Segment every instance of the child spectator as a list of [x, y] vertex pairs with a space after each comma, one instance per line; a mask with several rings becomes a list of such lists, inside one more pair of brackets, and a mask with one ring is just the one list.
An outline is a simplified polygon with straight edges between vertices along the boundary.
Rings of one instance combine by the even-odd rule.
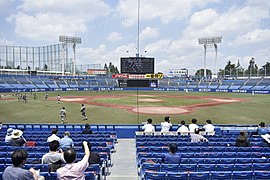
[[152, 119], [150, 118], [148, 119], [147, 120], [147, 124], [145, 124], [142, 128], [142, 130], [145, 130], [143, 131], [147, 133], [151, 133], [155, 132], [155, 128], [152, 124]]

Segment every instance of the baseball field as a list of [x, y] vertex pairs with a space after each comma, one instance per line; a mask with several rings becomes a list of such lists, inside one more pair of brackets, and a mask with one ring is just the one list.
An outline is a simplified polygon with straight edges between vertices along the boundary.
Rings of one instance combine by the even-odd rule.
[[[69, 92], [49, 92], [48, 100], [45, 100], [45, 92], [36, 92], [37, 100], [34, 99], [34, 93], [27, 93], [27, 103], [18, 99], [16, 93], [8, 93], [2, 94], [0, 101], [0, 120], [4, 123], [13, 123], [24, 124], [29, 123], [33, 124], [44, 123], [61, 123], [59, 113], [62, 107], [66, 108], [67, 115], [65, 120], [67, 124], [85, 123], [96, 124], [140, 124], [150, 118], [152, 118], [154, 124], [159, 124], [165, 116], [169, 115], [173, 124], [179, 124], [182, 119], [189, 123], [193, 117], [198, 119], [198, 124], [204, 124], [205, 120], [210, 119], [216, 124], [257, 124], [262, 121], [270, 125], [270, 96], [257, 94], [218, 93], [174, 92], [133, 91], [91, 91], [80, 92], [76, 91]], [[88, 120], [82, 120], [80, 110], [81, 104], [85, 104]], [[59, 93], [62, 102], [58, 103], [56, 98]]]

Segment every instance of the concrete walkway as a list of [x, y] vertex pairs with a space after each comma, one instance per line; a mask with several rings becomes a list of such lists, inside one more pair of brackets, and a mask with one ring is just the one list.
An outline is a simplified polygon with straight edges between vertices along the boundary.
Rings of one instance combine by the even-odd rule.
[[116, 145], [116, 152], [112, 154], [112, 159], [113, 165], [110, 169], [111, 174], [106, 178], [109, 180], [138, 180], [139, 178], [137, 174], [136, 157], [135, 139], [118, 139], [118, 143]]

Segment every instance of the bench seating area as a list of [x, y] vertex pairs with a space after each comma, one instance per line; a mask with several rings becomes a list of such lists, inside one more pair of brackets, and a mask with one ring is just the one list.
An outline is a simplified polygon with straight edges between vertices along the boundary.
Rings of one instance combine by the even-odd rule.
[[[250, 147], [235, 147], [235, 142], [239, 132], [227, 132], [221, 132], [214, 135], [204, 135], [210, 142], [191, 143], [190, 136], [186, 135], [136, 135], [136, 154], [138, 170], [141, 179], [190, 179], [257, 179], [261, 178], [270, 179], [270, 160], [268, 159], [270, 156], [270, 146], [260, 137], [250, 132], [248, 138], [250, 142]], [[169, 152], [168, 147], [169, 143], [176, 143], [178, 147], [177, 153], [181, 156], [181, 160], [180, 164], [162, 164], [162, 155]]]

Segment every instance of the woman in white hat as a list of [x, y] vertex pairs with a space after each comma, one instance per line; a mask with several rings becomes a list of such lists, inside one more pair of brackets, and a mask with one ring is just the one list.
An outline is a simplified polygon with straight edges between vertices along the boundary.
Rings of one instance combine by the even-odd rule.
[[11, 141], [12, 137], [11, 134], [12, 136], [13, 129], [12, 128], [8, 128], [7, 131], [7, 133], [5, 137], [5, 142], [8, 143]]
[[13, 131], [11, 136], [12, 138], [10, 142], [10, 145], [13, 146], [23, 146], [26, 142], [25, 138], [21, 135], [24, 133], [20, 130], [17, 129]]

